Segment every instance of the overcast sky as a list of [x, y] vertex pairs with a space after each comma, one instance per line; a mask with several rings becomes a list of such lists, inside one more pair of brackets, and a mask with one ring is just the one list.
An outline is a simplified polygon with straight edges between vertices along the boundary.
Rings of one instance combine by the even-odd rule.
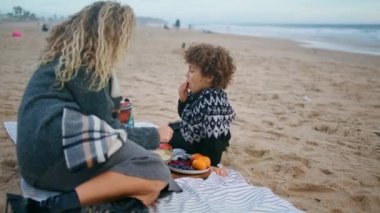
[[[126, 3], [133, 7], [137, 16], [147, 16], [161, 18], [169, 22], [174, 22], [175, 18], [187, 23], [294, 23], [351, 23], [356, 24], [361, 23], [380, 24], [380, 0], [119, 0], [118, 2]], [[65, 16], [70, 15], [78, 11], [84, 6], [93, 2], [93, 0], [0, 0], [0, 12], [4, 13], [11, 12], [14, 6], [21, 6], [22, 8], [38, 15], [50, 15]]]

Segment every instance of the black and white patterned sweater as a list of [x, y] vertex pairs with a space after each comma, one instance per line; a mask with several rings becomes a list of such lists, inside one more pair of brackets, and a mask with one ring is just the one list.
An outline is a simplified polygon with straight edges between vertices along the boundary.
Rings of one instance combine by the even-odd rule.
[[219, 138], [228, 134], [231, 122], [235, 117], [235, 113], [228, 100], [226, 92], [222, 89], [208, 88], [197, 94], [190, 94], [187, 101], [181, 110], [179, 105], [179, 112], [182, 120], [180, 124], [181, 134], [186, 141], [192, 143], [199, 142], [203, 139], [212, 138]]

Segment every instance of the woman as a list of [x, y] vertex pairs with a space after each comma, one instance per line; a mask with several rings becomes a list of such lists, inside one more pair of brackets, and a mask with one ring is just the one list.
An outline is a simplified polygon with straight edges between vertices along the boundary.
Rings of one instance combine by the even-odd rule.
[[117, 80], [112, 71], [114, 65], [124, 53], [130, 40], [135, 20], [133, 10], [128, 6], [123, 6], [115, 2], [96, 2], [86, 7], [66, 21], [53, 28], [47, 39], [47, 46], [40, 56], [40, 64], [27, 86], [19, 109], [18, 122], [17, 154], [21, 176], [31, 185], [46, 190], [62, 191], [62, 194], [39, 203], [28, 201], [42, 210], [52, 209], [56, 212], [78, 210], [83, 206], [97, 204], [129, 197], [137, 199], [147, 206], [153, 203], [164, 188], [170, 191], [180, 190], [171, 177], [170, 172], [159, 156], [145, 149], [156, 149], [160, 142], [169, 142], [172, 132], [169, 127], [153, 128], [127, 128], [112, 116], [112, 112], [120, 103]]

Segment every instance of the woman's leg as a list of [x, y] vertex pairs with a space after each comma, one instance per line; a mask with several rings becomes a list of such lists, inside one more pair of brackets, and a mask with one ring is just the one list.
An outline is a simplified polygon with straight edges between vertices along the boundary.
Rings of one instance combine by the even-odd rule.
[[84, 206], [102, 203], [115, 200], [122, 198], [128, 197], [132, 197], [140, 200], [147, 206], [151, 205], [157, 198], [159, 196], [160, 192], [168, 183], [162, 181], [156, 180], [150, 180], [126, 175], [111, 171], [107, 171], [83, 183], [77, 187], [75, 189], [80, 201], [81, 205]]
[[180, 189], [171, 178], [170, 171], [158, 155], [144, 149], [133, 142], [128, 142], [105, 163], [98, 167], [72, 173], [67, 169], [65, 160], [63, 159], [50, 167], [47, 171], [36, 179], [31, 181], [32, 185], [41, 189], [66, 192], [57, 196], [53, 199], [47, 199], [45, 206], [53, 208], [67, 209], [69, 203], [75, 203], [69, 208], [77, 208], [81, 206], [104, 203], [108, 201], [114, 201], [129, 197], [139, 199], [143, 204], [148, 205], [152, 204], [157, 198], [164, 187], [170, 183], [168, 190], [173, 191], [179, 191]]

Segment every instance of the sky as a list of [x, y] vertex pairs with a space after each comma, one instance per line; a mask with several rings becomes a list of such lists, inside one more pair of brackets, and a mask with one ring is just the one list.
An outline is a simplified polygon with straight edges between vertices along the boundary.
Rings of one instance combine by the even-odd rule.
[[[180, 19], [183, 23], [206, 24], [256, 23], [298, 23], [329, 24], [380, 24], [380, 0], [119, 0], [117, 1], [129, 5], [134, 9], [136, 16], [144, 16], [160, 18], [172, 24], [176, 19]], [[0, 13], [12, 12], [13, 6], [20, 6], [24, 9], [41, 16], [50, 16], [54, 15], [61, 16], [67, 16], [79, 11], [83, 7], [95, 1], [92, 0], [0, 0]]]

